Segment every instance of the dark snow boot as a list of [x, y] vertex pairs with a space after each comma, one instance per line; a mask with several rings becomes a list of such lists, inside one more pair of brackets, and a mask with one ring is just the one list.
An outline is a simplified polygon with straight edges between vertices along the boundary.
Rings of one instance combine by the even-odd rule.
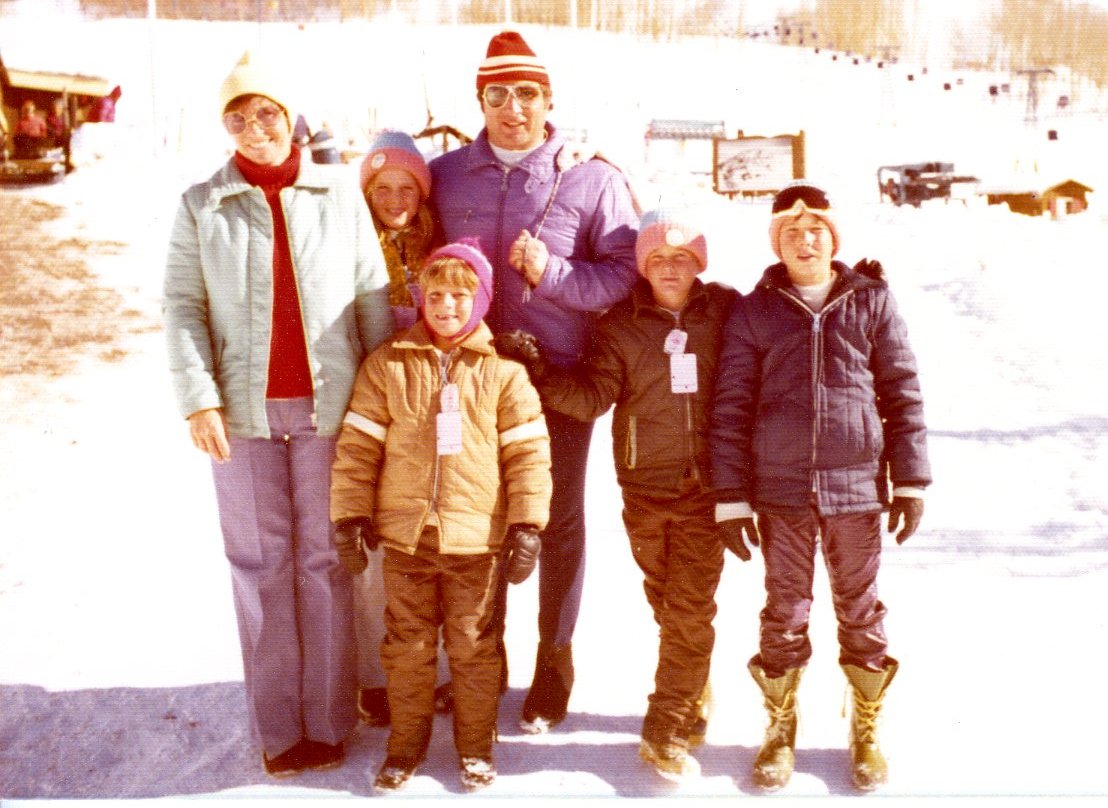
[[885, 670], [876, 672], [848, 664], [841, 665], [853, 692], [853, 706], [850, 731], [850, 745], [852, 780], [860, 791], [870, 791], [887, 782], [888, 774], [887, 763], [878, 745], [876, 734], [876, 724], [886, 690], [898, 670], [898, 661], [886, 656]]
[[574, 672], [571, 643], [559, 646], [539, 644], [533, 681], [523, 706], [520, 727], [529, 734], [543, 734], [562, 721], [567, 713], [568, 702], [574, 681]]
[[753, 769], [753, 780], [758, 787], [766, 791], [775, 791], [788, 783], [795, 765], [794, 751], [798, 721], [796, 695], [803, 668], [796, 668], [785, 671], [783, 675], [775, 678], [769, 678], [759, 664], [760, 659], [756, 657], [747, 666], [762, 692], [769, 720], [762, 745], [755, 759]]

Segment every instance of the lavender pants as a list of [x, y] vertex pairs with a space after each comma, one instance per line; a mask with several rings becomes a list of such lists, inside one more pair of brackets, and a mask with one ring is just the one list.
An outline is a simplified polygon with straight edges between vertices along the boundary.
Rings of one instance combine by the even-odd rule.
[[762, 668], [774, 679], [790, 669], [804, 667], [812, 653], [808, 630], [813, 594], [814, 566], [818, 538], [822, 546], [837, 621], [841, 663], [876, 670], [884, 670], [887, 641], [883, 625], [886, 609], [878, 598], [876, 580], [880, 562], [881, 540], [880, 512], [824, 516], [811, 509], [785, 514], [761, 513], [758, 521], [765, 567], [766, 604], [761, 613], [760, 655]]
[[337, 438], [316, 435], [311, 397], [266, 402], [271, 439], [231, 439], [231, 461], [212, 464], [226, 555], [231, 565], [233, 590], [244, 666], [244, 681], [254, 734], [271, 760], [304, 738], [333, 745], [343, 740], [356, 723], [351, 579], [339, 563], [331, 541], [329, 513], [330, 472]]

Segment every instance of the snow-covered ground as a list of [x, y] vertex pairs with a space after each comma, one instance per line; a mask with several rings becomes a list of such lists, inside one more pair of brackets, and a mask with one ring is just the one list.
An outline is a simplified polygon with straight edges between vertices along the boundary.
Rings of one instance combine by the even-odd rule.
[[[1108, 708], [1102, 673], [1107, 634], [1103, 605], [1108, 574], [1107, 363], [1101, 331], [1108, 227], [1102, 117], [1082, 111], [1025, 126], [1023, 97], [987, 99], [991, 77], [963, 73], [907, 82], [908, 67], [850, 66], [821, 54], [725, 40], [659, 44], [622, 37], [527, 28], [525, 35], [552, 69], [556, 123], [576, 129], [626, 167], [647, 207], [660, 197], [697, 206], [708, 226], [712, 277], [747, 291], [769, 262], [766, 202], [731, 202], [710, 191], [710, 162], [693, 163], [694, 152], [647, 155], [641, 133], [650, 118], [720, 119], [750, 134], [807, 133], [809, 172], [837, 194], [845, 260], [876, 256], [886, 267], [920, 359], [935, 476], [921, 532], [901, 548], [888, 539], [881, 580], [892, 647], [902, 669], [887, 698], [881, 737], [891, 768], [889, 798], [1108, 796], [1100, 739]], [[236, 629], [206, 460], [192, 448], [171, 399], [158, 331], [125, 336], [123, 362], [83, 361], [62, 379], [4, 379], [0, 406], [0, 802], [37, 798], [204, 798], [221, 801], [370, 796], [369, 778], [383, 756], [385, 730], [358, 728], [343, 768], [277, 783], [265, 777], [247, 732]], [[66, 207], [57, 231], [126, 245], [93, 261], [101, 279], [157, 324], [164, 247], [178, 191], [215, 168], [228, 149], [214, 110], [216, 88], [244, 46], [284, 46], [316, 89], [306, 110], [358, 144], [371, 125], [421, 129], [428, 101], [438, 122], [475, 134], [481, 124], [471, 79], [493, 28], [413, 28], [391, 23], [304, 26], [110, 21], [82, 24], [0, 19], [0, 49], [7, 65], [105, 75], [124, 86], [117, 125], [89, 130], [85, 164], [58, 186], [19, 191]], [[589, 473], [589, 567], [575, 654], [578, 670], [569, 719], [549, 737], [524, 736], [514, 725], [533, 666], [536, 603], [533, 581], [513, 590], [509, 617], [510, 686], [500, 712], [499, 778], [486, 797], [564, 798], [754, 795], [748, 772], [765, 723], [759, 693], [744, 669], [757, 639], [762, 563], [729, 559], [720, 588], [713, 676], [716, 707], [698, 781], [676, 790], [642, 767], [635, 751], [653, 671], [657, 637], [622, 530], [605, 417], [598, 426]], [[998, 183], [1036, 166], [1049, 178], [1073, 177], [1097, 189], [1088, 212], [1055, 222], [972, 203], [898, 208], [876, 202], [878, 164], [952, 160], [958, 169]], [[796, 775], [777, 799], [849, 796], [843, 690], [826, 582], [819, 577], [812, 629], [816, 654], [803, 681]], [[447, 719], [439, 718], [430, 757], [407, 792], [418, 798], [460, 795]]]

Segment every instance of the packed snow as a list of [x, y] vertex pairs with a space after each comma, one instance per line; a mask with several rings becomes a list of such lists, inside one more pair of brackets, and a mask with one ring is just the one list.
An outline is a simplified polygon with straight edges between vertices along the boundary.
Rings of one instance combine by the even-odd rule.
[[[1036, 123], [1028, 123], [1020, 84], [995, 101], [986, 92], [997, 76], [830, 59], [830, 54], [729, 39], [655, 42], [622, 36], [524, 26], [524, 35], [550, 67], [556, 102], [551, 118], [625, 168], [644, 207], [678, 198], [703, 217], [709, 238], [710, 277], [747, 291], [771, 261], [766, 200], [729, 200], [711, 191], [711, 156], [704, 143], [643, 145], [650, 118], [726, 119], [729, 132], [769, 135], [805, 131], [808, 175], [832, 190], [839, 210], [843, 259], [881, 259], [907, 322], [921, 368], [934, 476], [921, 531], [901, 548], [887, 537], [880, 583], [893, 655], [902, 667], [886, 698], [880, 737], [891, 768], [887, 797], [1103, 797], [1108, 791], [1100, 734], [1108, 703], [1102, 681], [1108, 553], [1107, 359], [1102, 334], [1108, 216], [1103, 106], [1086, 90], [1064, 114], [1046, 103]], [[129, 355], [114, 364], [86, 358], [65, 378], [5, 378], [0, 400], [0, 801], [196, 797], [220, 801], [372, 796], [371, 776], [384, 756], [385, 729], [357, 728], [342, 768], [277, 782], [266, 777], [247, 729], [236, 628], [207, 460], [191, 446], [171, 398], [158, 324], [163, 253], [178, 195], [225, 159], [230, 145], [218, 122], [216, 88], [245, 47], [282, 48], [311, 88], [303, 108], [313, 126], [327, 120], [349, 150], [363, 146], [375, 126], [420, 131], [428, 116], [475, 135], [482, 122], [471, 82], [493, 27], [410, 26], [396, 22], [284, 25], [183, 22], [44, 20], [33, 16], [0, 20], [0, 48], [6, 65], [101, 75], [124, 87], [116, 124], [85, 128], [78, 170], [58, 185], [13, 191], [65, 207], [56, 234], [120, 243], [120, 250], [91, 258], [99, 277], [156, 327], [120, 337]], [[719, 591], [712, 679], [716, 704], [697, 780], [675, 789], [637, 760], [638, 734], [653, 676], [657, 637], [622, 527], [606, 417], [598, 424], [589, 469], [589, 561], [582, 615], [574, 643], [578, 678], [567, 720], [548, 736], [525, 736], [515, 725], [534, 662], [536, 597], [533, 580], [511, 591], [509, 619], [510, 689], [501, 705], [497, 779], [486, 798], [716, 797], [757, 794], [748, 774], [765, 724], [760, 694], [744, 668], [756, 645], [762, 566], [729, 557]], [[776, 799], [850, 796], [844, 693], [826, 579], [819, 572], [812, 623], [815, 655], [801, 685], [796, 774]], [[1059, 219], [1019, 216], [979, 199], [900, 208], [877, 200], [878, 165], [945, 160], [990, 185], [1075, 179], [1094, 188], [1088, 211]], [[461, 795], [448, 719], [439, 717], [429, 757], [406, 793], [427, 798]]]

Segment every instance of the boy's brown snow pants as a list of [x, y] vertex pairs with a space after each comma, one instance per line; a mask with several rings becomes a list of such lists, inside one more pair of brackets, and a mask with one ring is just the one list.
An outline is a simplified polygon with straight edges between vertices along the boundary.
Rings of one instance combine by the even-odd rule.
[[715, 635], [712, 621], [717, 611], [714, 597], [723, 566], [723, 548], [716, 536], [714, 495], [699, 490], [699, 485], [691, 481], [677, 497], [654, 497], [623, 491], [623, 517], [635, 560], [644, 575], [644, 590], [661, 632], [655, 681], [643, 727], [643, 737], [657, 744], [685, 737], [694, 702], [701, 696], [707, 682]]
[[490, 757], [495, 733], [500, 683], [501, 662], [490, 620], [500, 566], [497, 554], [444, 555], [421, 544], [414, 556], [386, 547], [382, 566], [386, 596], [386, 636], [380, 653], [386, 673], [391, 722], [387, 756], [419, 761], [426, 753], [434, 712], [434, 696], [439, 625], [443, 626], [444, 646], [449, 659], [454, 694], [454, 741], [459, 756]]

